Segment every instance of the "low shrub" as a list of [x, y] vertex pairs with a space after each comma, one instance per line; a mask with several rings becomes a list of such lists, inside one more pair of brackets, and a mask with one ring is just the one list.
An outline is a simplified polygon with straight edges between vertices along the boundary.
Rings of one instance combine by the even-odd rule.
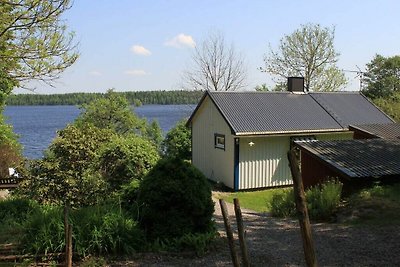
[[211, 197], [211, 189], [206, 179], [203, 174], [189, 163], [185, 161], [175, 158], [161, 160], [142, 181], [139, 189], [138, 202], [141, 207], [141, 214], [140, 225], [144, 229], [149, 240], [154, 240], [158, 238], [162, 240], [169, 239], [178, 238], [188, 234], [203, 233], [214, 231], [214, 225], [212, 220], [212, 216], [214, 211], [214, 204]]
[[30, 200], [18, 198], [12, 198], [10, 199], [0, 200], [0, 224], [2, 224], [5, 220], [10, 221], [17, 223], [21, 223], [25, 221], [30, 214], [40, 208], [36, 202]]
[[[69, 220], [72, 226], [73, 236], [73, 248], [75, 255], [82, 257], [92, 254], [98, 255], [111, 254], [119, 254], [130, 253], [141, 248], [144, 243], [144, 235], [135, 222], [127, 216], [119, 207], [110, 205], [87, 207], [71, 211]], [[63, 210], [61, 207], [49, 206], [43, 206], [43, 208], [33, 214], [28, 219], [25, 225], [25, 233], [22, 242], [25, 252], [37, 254], [45, 254], [49, 252], [63, 252], [65, 244]]]
[[267, 203], [269, 206], [272, 216], [279, 217], [287, 217], [294, 216], [296, 211], [293, 189], [286, 189], [288, 190], [277, 191], [272, 197], [271, 203]]
[[[333, 180], [311, 188], [305, 191], [308, 210], [310, 219], [317, 220], [324, 220], [328, 219], [332, 216], [339, 204], [342, 190], [342, 183]], [[283, 191], [278, 191], [273, 195], [271, 203], [269, 203], [271, 212], [272, 215], [278, 217], [290, 217], [296, 215], [296, 210], [293, 188]]]
[[306, 197], [309, 214], [310, 218], [316, 220], [326, 220], [330, 218], [340, 203], [341, 194], [342, 190], [342, 185], [339, 181], [331, 180], [333, 181], [328, 181], [318, 186], [313, 187], [306, 191]]

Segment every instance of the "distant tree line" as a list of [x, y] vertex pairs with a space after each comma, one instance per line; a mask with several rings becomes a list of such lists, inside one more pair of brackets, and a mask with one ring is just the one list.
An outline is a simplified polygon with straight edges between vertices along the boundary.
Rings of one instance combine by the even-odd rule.
[[[14, 94], [9, 96], [6, 101], [7, 105], [80, 105], [89, 103], [104, 96], [104, 93], [70, 93], [66, 94], [51, 94], [47, 95], [41, 94]], [[118, 94], [126, 98], [130, 104], [137, 106], [144, 104], [194, 104], [198, 103], [203, 93], [202, 91], [136, 91], [134, 92], [115, 92]]]

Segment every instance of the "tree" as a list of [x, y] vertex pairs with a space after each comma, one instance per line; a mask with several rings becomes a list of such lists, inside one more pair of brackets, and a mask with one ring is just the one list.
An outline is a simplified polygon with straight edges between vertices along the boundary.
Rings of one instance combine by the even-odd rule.
[[294, 76], [304, 77], [305, 91], [335, 91], [344, 86], [347, 82], [343, 72], [336, 65], [339, 55], [334, 48], [334, 29], [324, 28], [317, 24], [307, 24], [302, 26], [291, 34], [283, 37], [277, 50], [275, 51], [270, 47], [269, 53], [264, 57], [265, 67], [259, 69], [277, 77], [278, 88], [287, 88], [285, 87], [287, 77]]
[[67, 68], [73, 64], [78, 57], [73, 33], [67, 32], [67, 28], [61, 17], [63, 13], [71, 7], [71, 0], [0, 0], [0, 81], [2, 84], [0, 86], [2, 93], [10, 93], [13, 86], [24, 86], [26, 81], [37, 80], [50, 84]]
[[156, 163], [159, 159], [159, 155], [157, 149], [152, 143], [145, 139], [135, 135], [130, 135], [125, 137], [117, 136], [111, 139], [109, 144], [100, 149], [99, 154], [96, 160], [96, 169], [99, 169], [101, 174], [108, 183], [111, 189], [115, 190], [119, 190], [121, 186], [128, 183], [133, 180], [141, 180]]
[[400, 91], [400, 56], [398, 55], [390, 57], [384, 57], [378, 54], [371, 60], [371, 62], [366, 65], [367, 69], [364, 75], [363, 81], [367, 86], [363, 89], [363, 93], [370, 98], [389, 97], [392, 93]]
[[186, 120], [181, 120], [183, 121], [178, 122], [175, 127], [170, 130], [167, 134], [163, 142], [163, 148], [165, 153], [167, 157], [178, 158], [184, 160], [191, 160], [191, 131], [186, 125]]
[[130, 105], [125, 97], [116, 93], [112, 90], [109, 90], [105, 95], [87, 104], [82, 105], [82, 112], [76, 120], [75, 122], [78, 126], [81, 125], [91, 124], [96, 127], [109, 129], [118, 134], [125, 134], [134, 133], [145, 136], [147, 131], [146, 126], [146, 121], [138, 117], [134, 114]]
[[183, 77], [185, 85], [188, 89], [218, 91], [234, 91], [243, 88], [245, 85], [246, 73], [244, 66], [244, 60], [242, 56], [236, 52], [233, 45], [228, 46], [222, 34], [218, 33], [219, 34], [211, 34], [204, 40], [200, 46], [196, 46], [195, 50], [192, 56], [193, 66], [192, 68], [184, 73]]

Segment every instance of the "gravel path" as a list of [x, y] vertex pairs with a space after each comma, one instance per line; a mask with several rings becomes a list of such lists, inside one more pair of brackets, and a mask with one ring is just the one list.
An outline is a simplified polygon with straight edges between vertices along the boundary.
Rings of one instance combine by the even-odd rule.
[[[370, 227], [352, 227], [335, 224], [320, 223], [312, 225], [313, 234], [319, 266], [400, 266], [400, 226]], [[297, 220], [276, 219], [264, 214], [242, 209], [242, 213], [246, 231], [250, 259], [252, 266], [305, 266], [305, 264], [300, 231]], [[169, 255], [147, 254], [136, 260], [128, 261], [114, 266], [232, 266], [231, 260], [218, 201], [214, 199], [216, 203], [215, 218], [219, 231], [222, 237], [212, 250], [202, 257]], [[230, 216], [234, 214], [232, 204], [227, 203]], [[230, 222], [235, 223], [233, 215]], [[236, 231], [236, 224], [231, 228]], [[239, 250], [239, 244], [236, 249]]]

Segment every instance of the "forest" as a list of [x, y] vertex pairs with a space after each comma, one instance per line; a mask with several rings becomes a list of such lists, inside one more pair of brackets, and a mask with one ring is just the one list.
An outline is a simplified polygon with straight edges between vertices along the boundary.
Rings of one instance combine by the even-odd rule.
[[[160, 104], [164, 105], [173, 104], [197, 104], [203, 94], [203, 91], [185, 91], [182, 90], [178, 91], [141, 91], [115, 92], [127, 99], [130, 104], [137, 106], [144, 104]], [[7, 105], [80, 105], [89, 103], [99, 98], [103, 97], [106, 93], [70, 93], [66, 94], [13, 94], [8, 97], [6, 101]]]

